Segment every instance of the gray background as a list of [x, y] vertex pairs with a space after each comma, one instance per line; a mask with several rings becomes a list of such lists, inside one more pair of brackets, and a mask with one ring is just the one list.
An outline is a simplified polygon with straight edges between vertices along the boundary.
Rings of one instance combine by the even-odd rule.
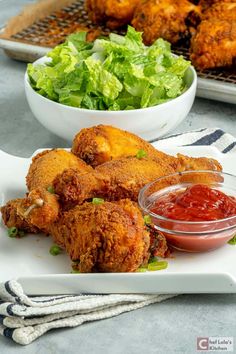
[[[0, 354], [22, 353], [26, 354], [39, 353], [45, 354], [54, 353], [115, 353], [161, 353], [165, 354], [174, 353], [196, 353], [196, 343], [197, 337], [214, 336], [234, 336], [236, 332], [236, 295], [209, 295], [183, 295], [168, 301], [110, 319], [83, 325], [79, 328], [59, 330], [47, 334], [28, 347], [21, 347], [4, 338], [0, 338]], [[23, 77], [26, 66], [27, 65], [8, 59], [0, 49], [0, 149], [12, 154], [25, 157], [30, 156], [37, 148], [52, 147], [68, 147], [69, 143], [53, 135], [40, 125], [33, 116], [27, 104], [24, 92]], [[236, 106], [228, 104], [200, 99], [196, 99], [193, 108], [185, 121], [174, 132], [180, 132], [203, 127], [218, 127], [236, 136]], [[19, 12], [23, 5], [33, 1], [17, 0], [0, 0], [0, 26], [4, 25], [9, 17]]]

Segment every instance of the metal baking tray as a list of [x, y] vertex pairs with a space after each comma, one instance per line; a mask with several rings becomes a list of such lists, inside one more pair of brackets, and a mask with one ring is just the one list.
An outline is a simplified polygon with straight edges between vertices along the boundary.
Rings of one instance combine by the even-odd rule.
[[[4, 27], [0, 33], [0, 46], [10, 58], [27, 62], [31, 62], [46, 54], [51, 48], [58, 44], [63, 42], [68, 34], [83, 26], [89, 29], [98, 29], [102, 35], [108, 35], [110, 30], [103, 26], [96, 26], [91, 23], [84, 8], [84, 0], [77, 0], [59, 10], [51, 13], [51, 15], [43, 17], [21, 30], [8, 36], [4, 36]], [[219, 69], [213, 70], [197, 71], [198, 77], [198, 83], [197, 96], [210, 99], [236, 104], [236, 67], [229, 69]], [[189, 52], [187, 47], [181, 46], [173, 46], [173, 52], [179, 55], [183, 55], [187, 60], [189, 57]], [[125, 31], [116, 31], [123, 34]]]

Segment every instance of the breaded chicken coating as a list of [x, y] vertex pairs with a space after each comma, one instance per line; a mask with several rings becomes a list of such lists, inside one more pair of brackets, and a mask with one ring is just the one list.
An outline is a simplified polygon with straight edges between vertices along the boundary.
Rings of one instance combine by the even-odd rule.
[[59, 206], [58, 198], [56, 195], [49, 192], [45, 189], [41, 188], [37, 188], [32, 190], [27, 196], [27, 197], [21, 200], [17, 206], [17, 214], [26, 222], [35, 226], [43, 232], [48, 233], [49, 225], [57, 220], [60, 209], [60, 204]]
[[199, 69], [203, 70], [211, 68], [222, 67], [227, 67], [231, 66], [235, 63], [236, 53], [236, 20], [231, 21], [227, 20], [212, 19], [210, 20], [203, 20], [199, 26], [196, 35], [192, 38], [191, 45], [191, 53], [190, 57], [194, 65]]
[[[65, 169], [73, 167], [78, 173], [86, 173], [93, 170], [90, 166], [86, 165], [86, 163], [78, 158], [70, 152], [60, 149], [56, 149], [54, 150], [46, 150], [38, 154], [33, 158], [26, 178], [27, 186], [30, 192], [26, 197], [20, 200], [8, 202], [8, 205], [2, 208], [2, 212], [7, 215], [11, 215], [10, 222], [5, 216], [3, 219], [7, 226], [12, 225], [28, 232], [34, 232], [34, 230], [40, 230], [47, 233], [49, 224], [56, 220], [60, 209], [57, 196], [48, 190], [52, 189], [52, 182], [57, 175], [62, 173]], [[15, 221], [15, 225], [13, 225], [13, 220]]]
[[106, 24], [107, 27], [114, 29], [130, 23], [133, 17], [134, 12], [135, 8], [140, 1], [141, 0], [86, 0], [85, 5], [89, 17], [92, 22], [96, 24]]
[[15, 227], [19, 230], [26, 231], [24, 232], [31, 233], [40, 233], [39, 229], [35, 226], [31, 224], [19, 215], [17, 213], [17, 209], [22, 202], [22, 199], [16, 199], [14, 200], [10, 200], [5, 206], [1, 207], [2, 218], [5, 225], [9, 228]]
[[208, 9], [212, 6], [216, 4], [227, 3], [232, 3], [236, 1], [234, 0], [200, 0], [199, 3], [199, 4], [201, 7], [203, 11]]
[[137, 205], [129, 200], [123, 200], [116, 203], [105, 202], [99, 205], [88, 203], [76, 207], [68, 212], [65, 212], [58, 222], [51, 226], [51, 233], [55, 241], [62, 245], [64, 239], [64, 247], [74, 262], [74, 268], [84, 273], [91, 272], [133, 272], [148, 261], [150, 240], [149, 233], [145, 227], [143, 217]]
[[173, 174], [175, 171], [170, 165], [159, 159], [151, 159], [145, 158], [139, 159], [135, 157], [131, 157], [129, 158], [123, 158], [119, 160], [113, 160], [97, 167], [93, 172], [82, 175], [78, 175], [75, 170], [71, 169], [65, 171], [55, 179], [53, 184], [55, 191], [59, 196], [60, 200], [64, 204], [74, 205], [83, 203], [84, 201], [94, 197], [102, 197], [108, 200], [119, 200], [125, 198], [129, 198], [132, 200], [137, 201], [140, 189], [146, 184], [162, 176]]
[[54, 179], [58, 174], [62, 173], [65, 169], [72, 168], [76, 169], [80, 173], [86, 173], [92, 170], [90, 166], [89, 166], [70, 152], [60, 149], [56, 149], [52, 150], [46, 150], [41, 153], [37, 154], [33, 159], [26, 178], [27, 187], [30, 190], [41, 187], [46, 189], [51, 186]]
[[180, 169], [176, 172], [180, 172], [192, 170], [196, 171], [201, 170], [222, 171], [222, 167], [220, 163], [215, 159], [211, 158], [201, 157], [195, 158], [184, 155], [178, 153], [177, 156], [179, 163]]
[[232, 21], [236, 21], [236, 1], [234, 0], [234, 2], [218, 2], [216, 3], [204, 12], [203, 17], [204, 20], [216, 20], [216, 19]]
[[112, 126], [104, 125], [99, 125], [94, 127], [82, 129], [75, 137], [73, 142], [72, 151], [76, 156], [83, 160], [88, 164], [95, 167], [111, 160], [126, 157], [136, 156], [139, 151], [142, 150], [146, 153], [148, 158], [154, 158], [163, 159], [174, 167], [176, 167], [178, 163], [176, 158], [156, 149], [149, 143], [136, 135]]
[[137, 31], [143, 32], [143, 37], [145, 44], [150, 45], [158, 38], [162, 38], [173, 44], [178, 42], [183, 39], [188, 39], [192, 34], [199, 23], [201, 18], [201, 12], [200, 7], [196, 6], [192, 3], [186, 0], [145, 0], [140, 2], [136, 8], [132, 24]]

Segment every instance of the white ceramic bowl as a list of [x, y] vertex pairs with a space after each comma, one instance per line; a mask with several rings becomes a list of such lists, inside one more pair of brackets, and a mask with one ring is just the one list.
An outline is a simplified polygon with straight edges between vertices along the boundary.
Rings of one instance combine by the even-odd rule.
[[[186, 118], [192, 106], [196, 94], [197, 76], [193, 67], [190, 67], [185, 74], [185, 79], [188, 89], [180, 96], [168, 102], [152, 107], [134, 110], [120, 111], [100, 111], [77, 108], [68, 106], [54, 102], [40, 95], [31, 87], [27, 73], [25, 75], [25, 86], [26, 96], [30, 107], [33, 113], [40, 123], [50, 131], [55, 134], [67, 140], [71, 141], [77, 132], [81, 129], [101, 124], [110, 125], [132, 132], [147, 140], [155, 139], [164, 135], [171, 131]], [[43, 57], [33, 64], [42, 64], [47, 62], [49, 58]]]

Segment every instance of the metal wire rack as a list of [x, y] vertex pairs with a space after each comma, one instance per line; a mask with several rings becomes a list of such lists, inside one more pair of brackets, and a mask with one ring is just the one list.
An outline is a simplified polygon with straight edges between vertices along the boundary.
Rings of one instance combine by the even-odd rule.
[[[60, 43], [62, 43], [69, 34], [83, 27], [83, 26], [92, 30], [94, 29], [99, 30], [102, 35], [108, 35], [111, 30], [103, 26], [96, 26], [90, 21], [84, 8], [84, 0], [77, 0], [71, 5], [51, 14], [43, 19], [34, 23], [33, 25], [13, 35], [10, 39], [13, 41], [22, 42], [28, 44], [32, 44], [44, 47], [52, 47]], [[236, 84], [236, 68], [224, 70], [220, 69], [212, 70], [198, 71], [198, 77], [206, 79], [212, 79], [226, 83]], [[181, 46], [173, 46], [173, 52], [179, 55], [183, 55], [187, 60], [189, 57], [189, 51], [187, 47]], [[120, 30], [116, 32], [123, 34], [125, 31]]]

